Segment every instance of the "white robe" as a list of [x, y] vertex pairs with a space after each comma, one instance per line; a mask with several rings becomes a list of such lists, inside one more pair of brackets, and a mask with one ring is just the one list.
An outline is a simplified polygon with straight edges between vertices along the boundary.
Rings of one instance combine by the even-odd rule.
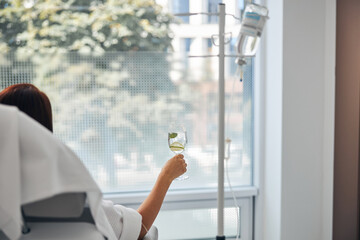
[[[99, 188], [81, 161], [72, 150], [60, 141], [49, 131], [41, 125], [14, 107], [5, 106], [0, 104], [0, 229], [11, 239], [18, 239], [21, 235], [21, 228], [22, 222], [20, 210], [21, 205], [50, 197], [59, 194], [69, 192], [86, 192], [90, 209], [97, 228], [108, 240], [123, 239], [131, 240], [137, 238], [141, 228], [141, 217], [136, 211], [119, 206], [112, 207], [112, 203], [102, 201], [102, 194]], [[112, 227], [117, 224], [117, 228]]]
[[139, 235], [141, 230], [141, 226], [142, 218], [140, 214], [136, 210], [129, 208], [127, 208], [121, 205], [114, 205], [113, 202], [103, 200], [102, 205], [106, 215], [115, 233], [116, 237], [120, 240], [126, 240], [137, 239]]

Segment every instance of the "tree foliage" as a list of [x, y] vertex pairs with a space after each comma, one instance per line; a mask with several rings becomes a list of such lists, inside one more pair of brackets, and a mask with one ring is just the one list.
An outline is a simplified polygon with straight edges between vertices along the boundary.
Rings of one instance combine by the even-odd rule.
[[24, 50], [32, 52], [43, 52], [47, 53], [76, 51], [83, 52], [94, 52], [101, 53], [105, 51], [163, 51], [171, 46], [171, 34], [169, 26], [173, 19], [171, 15], [163, 12], [161, 6], [150, 0], [110, 0], [98, 1], [76, 0], [15, 0], [1, 2], [0, 17], [0, 39], [1, 45], [0, 50], [4, 51], [12, 49]]

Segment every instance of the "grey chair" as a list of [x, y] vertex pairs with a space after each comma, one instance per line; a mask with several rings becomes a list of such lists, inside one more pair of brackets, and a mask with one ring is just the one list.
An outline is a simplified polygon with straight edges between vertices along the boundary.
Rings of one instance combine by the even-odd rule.
[[65, 193], [47, 199], [24, 205], [22, 207], [23, 220], [24, 224], [21, 240], [50, 239], [58, 240], [77, 239], [104, 240], [103, 236], [97, 229], [92, 218], [90, 211], [85, 205], [86, 195], [85, 193]]

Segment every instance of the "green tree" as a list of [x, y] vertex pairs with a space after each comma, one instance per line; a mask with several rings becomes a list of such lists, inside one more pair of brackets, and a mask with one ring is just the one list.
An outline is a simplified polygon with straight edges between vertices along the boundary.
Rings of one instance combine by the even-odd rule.
[[107, 0], [103, 1], [71, 0], [33, 0], [33, 5], [30, 0], [1, 1], [0, 23], [2, 50], [11, 49], [21, 49], [28, 52], [50, 53], [75, 51], [84, 52], [125, 51], [135, 50], [156, 51], [163, 51], [171, 46], [171, 39], [169, 25], [174, 20], [172, 16], [163, 12], [161, 6], [150, 0]]

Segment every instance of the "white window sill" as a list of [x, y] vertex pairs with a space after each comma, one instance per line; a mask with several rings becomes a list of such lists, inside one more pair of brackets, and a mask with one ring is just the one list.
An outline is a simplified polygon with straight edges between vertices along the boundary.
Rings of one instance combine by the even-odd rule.
[[[217, 189], [197, 189], [195, 190], [175, 190], [169, 191], [166, 197], [162, 206], [162, 210], [186, 209], [203, 208], [213, 208], [217, 206]], [[120, 204], [132, 208], [138, 208], [141, 203], [142, 203], [149, 193], [150, 192], [136, 192], [132, 193], [124, 193], [108, 194], [104, 194], [104, 199], [110, 200], [117, 204]], [[245, 187], [239, 187], [233, 188], [235, 197], [238, 199], [248, 198], [253, 197], [258, 195], [258, 188], [251, 186]], [[233, 206], [233, 197], [230, 189], [225, 189], [225, 207]]]

